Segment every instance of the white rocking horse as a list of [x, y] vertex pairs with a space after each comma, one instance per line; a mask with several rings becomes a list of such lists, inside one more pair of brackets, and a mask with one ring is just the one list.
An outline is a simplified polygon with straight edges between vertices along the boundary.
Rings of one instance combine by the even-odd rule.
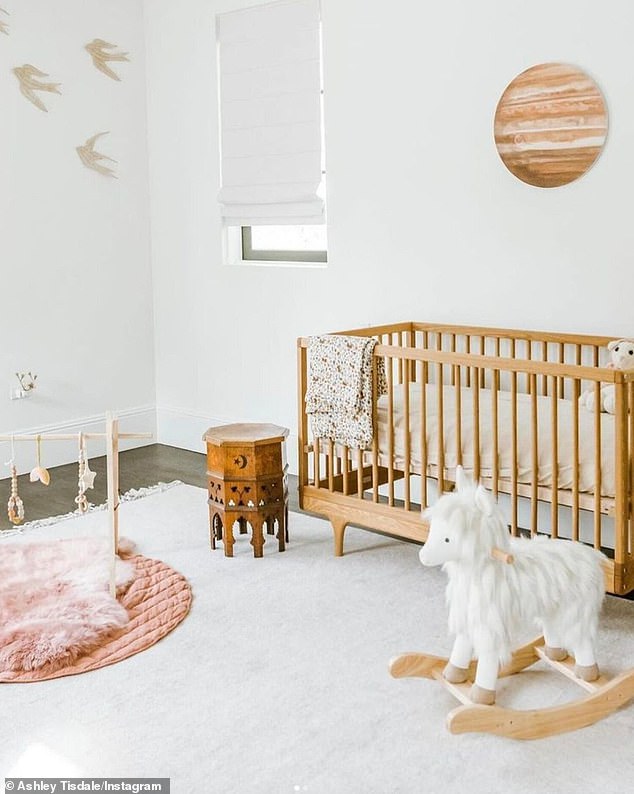
[[[430, 522], [428, 538], [419, 555], [425, 566], [442, 565], [448, 576], [449, 629], [456, 638], [449, 659], [414, 653], [394, 658], [389, 668], [394, 677], [429, 677], [440, 681], [464, 704], [448, 715], [448, 727], [451, 732], [483, 731], [516, 738], [538, 738], [579, 728], [596, 722], [634, 697], [634, 669], [610, 680], [600, 676], [595, 651], [599, 614], [604, 596], [603, 554], [578, 542], [540, 537], [529, 539], [512, 537], [493, 498], [481, 485], [474, 485], [459, 466], [456, 471], [456, 492], [443, 495], [426, 515]], [[495, 706], [497, 678], [516, 673], [541, 659], [576, 682], [591, 694], [570, 703], [552, 708], [520, 711]], [[544, 635], [513, 653], [510, 645], [518, 630], [530, 623], [540, 626]]]

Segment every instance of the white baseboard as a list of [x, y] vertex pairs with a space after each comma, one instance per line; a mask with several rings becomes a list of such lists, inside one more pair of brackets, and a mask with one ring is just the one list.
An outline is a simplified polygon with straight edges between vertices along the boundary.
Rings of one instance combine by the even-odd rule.
[[[5, 434], [39, 434], [43, 436], [41, 448], [42, 452], [42, 465], [47, 468], [71, 463], [77, 460], [78, 452], [78, 444], [74, 441], [52, 441], [46, 442], [45, 435], [55, 433], [104, 432], [104, 414], [96, 414], [58, 423], [25, 428], [13, 428]], [[156, 409], [154, 405], [149, 405], [117, 411], [116, 416], [119, 420], [120, 432], [152, 433], [152, 439], [120, 440], [120, 450], [130, 449], [157, 443], [156, 432]], [[35, 442], [20, 441], [14, 444], [16, 466], [20, 474], [28, 473], [36, 464], [36, 447]], [[1, 464], [11, 459], [11, 442], [1, 442], [0, 446], [0, 480], [9, 476], [9, 469]], [[105, 455], [105, 440], [91, 440], [86, 444], [89, 458]]]
[[[222, 418], [192, 412], [187, 410], [164, 406], [157, 406], [157, 437], [158, 443], [202, 453], [206, 453], [206, 447], [202, 437], [209, 427], [238, 422], [256, 421], [268, 421], [264, 419], [245, 419], [244, 417]], [[297, 473], [297, 433], [291, 432], [286, 443], [289, 471], [293, 474]]]

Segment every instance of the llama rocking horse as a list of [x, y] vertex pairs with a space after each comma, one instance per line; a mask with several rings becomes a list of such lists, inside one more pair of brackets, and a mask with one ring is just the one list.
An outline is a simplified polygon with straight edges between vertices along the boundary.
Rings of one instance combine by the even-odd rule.
[[[424, 677], [438, 680], [463, 704], [448, 714], [447, 725], [451, 733], [486, 732], [518, 739], [540, 738], [581, 728], [602, 719], [634, 697], [634, 669], [611, 679], [601, 676], [594, 656], [599, 614], [604, 596], [603, 554], [578, 542], [540, 537], [529, 539], [512, 537], [491, 495], [481, 485], [475, 486], [458, 466], [456, 473], [456, 492], [443, 495], [429, 512], [430, 524], [428, 538], [419, 555], [423, 566], [442, 565], [448, 576], [449, 629], [456, 638], [449, 659], [418, 653], [403, 654], [391, 661], [390, 671], [393, 677]], [[531, 710], [516, 710], [495, 706], [497, 677], [516, 674], [541, 659], [585, 689], [590, 694], [561, 706]], [[543, 635], [512, 653], [510, 641], [520, 628], [532, 622], [542, 627]]]

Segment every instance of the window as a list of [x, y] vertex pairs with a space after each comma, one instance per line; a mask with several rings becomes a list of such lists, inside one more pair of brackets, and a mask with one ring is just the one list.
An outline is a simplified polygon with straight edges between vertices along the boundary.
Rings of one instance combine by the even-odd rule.
[[327, 248], [326, 229], [325, 225], [285, 225], [283, 226], [249, 226], [241, 227], [242, 260], [246, 262], [252, 261], [269, 262], [306, 262], [323, 263], [327, 262]]
[[281, 0], [276, 2], [221, 14], [216, 17], [219, 77], [221, 185], [218, 197], [225, 235], [225, 249], [228, 262], [326, 263], [326, 245], [321, 70], [321, 34], [319, 0]]

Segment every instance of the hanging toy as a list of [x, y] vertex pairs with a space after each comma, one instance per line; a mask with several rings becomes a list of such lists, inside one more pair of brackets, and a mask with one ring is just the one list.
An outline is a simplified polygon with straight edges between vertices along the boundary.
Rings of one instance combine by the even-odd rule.
[[7, 506], [8, 517], [10, 522], [15, 525], [19, 525], [23, 522], [25, 514], [23, 501], [18, 494], [18, 478], [17, 469], [14, 462], [15, 458], [15, 453], [14, 440], [12, 436], [11, 441], [11, 459], [8, 463], [11, 473], [11, 494]]
[[41, 466], [41, 437], [38, 433], [36, 440], [37, 449], [36, 456], [36, 466], [30, 471], [30, 482], [35, 482], [39, 481], [46, 486], [50, 484], [50, 475], [47, 469]]
[[80, 432], [79, 436], [78, 475], [78, 496], [74, 499], [80, 513], [85, 513], [89, 507], [87, 498], [85, 494], [86, 490], [94, 487], [94, 480], [97, 474], [90, 470], [87, 459], [86, 454], [84, 434]]
[[12, 461], [10, 465], [11, 471], [11, 495], [9, 499], [7, 507], [9, 521], [16, 526], [22, 523], [25, 515], [23, 502], [18, 493], [18, 480], [17, 469]]

